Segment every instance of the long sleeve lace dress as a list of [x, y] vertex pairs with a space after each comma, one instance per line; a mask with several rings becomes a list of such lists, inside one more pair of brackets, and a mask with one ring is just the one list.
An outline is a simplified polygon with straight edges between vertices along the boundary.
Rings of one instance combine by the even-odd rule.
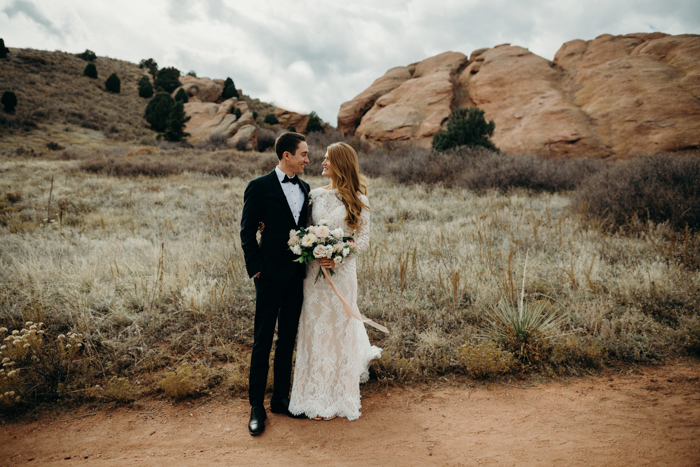
[[[318, 261], [313, 261], [309, 264], [304, 285], [304, 298], [298, 332], [295, 368], [289, 410], [295, 414], [303, 413], [312, 418], [316, 416], [329, 417], [335, 414], [353, 421], [360, 417], [360, 384], [367, 381], [370, 360], [381, 357], [381, 349], [371, 345], [364, 324], [358, 320], [347, 316], [340, 301], [324, 278], [316, 279], [320, 266]], [[350, 231], [345, 221], [346, 210], [336, 190], [320, 188], [311, 191], [312, 199], [311, 224], [319, 224], [323, 219], [330, 229], [342, 228], [346, 233]], [[351, 255], [336, 267], [332, 280], [343, 297], [357, 310], [357, 275], [355, 255]], [[369, 247], [370, 215], [368, 209], [363, 209], [361, 214], [362, 224], [354, 234], [358, 255]], [[360, 195], [362, 202], [369, 207], [367, 197]]]

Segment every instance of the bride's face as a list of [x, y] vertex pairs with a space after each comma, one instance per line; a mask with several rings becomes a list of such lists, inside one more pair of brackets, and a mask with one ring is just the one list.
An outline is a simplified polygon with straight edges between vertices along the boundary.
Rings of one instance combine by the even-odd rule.
[[325, 153], [324, 159], [322, 164], [323, 170], [321, 175], [325, 177], [331, 178], [332, 180], [335, 179], [335, 174], [332, 169], [328, 154], [328, 152]]

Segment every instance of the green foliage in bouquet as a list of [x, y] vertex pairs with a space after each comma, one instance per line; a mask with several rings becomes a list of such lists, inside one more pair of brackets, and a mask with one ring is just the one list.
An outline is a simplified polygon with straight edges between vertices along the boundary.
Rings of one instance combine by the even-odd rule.
[[116, 74], [112, 73], [107, 79], [105, 82], [105, 87], [107, 91], [114, 93], [120, 93], [120, 80]]
[[447, 124], [447, 128], [439, 131], [434, 135], [432, 142], [432, 147], [437, 151], [443, 152], [456, 147], [463, 146], [482, 146], [488, 149], [497, 150], [496, 146], [488, 139], [493, 135], [495, 128], [495, 124], [493, 120], [486, 122], [484, 115], [484, 111], [473, 107], [468, 108], [464, 108], [453, 111]]
[[97, 79], [98, 75], [95, 63], [88, 63], [85, 68], [83, 72], [83, 75], [90, 78]]

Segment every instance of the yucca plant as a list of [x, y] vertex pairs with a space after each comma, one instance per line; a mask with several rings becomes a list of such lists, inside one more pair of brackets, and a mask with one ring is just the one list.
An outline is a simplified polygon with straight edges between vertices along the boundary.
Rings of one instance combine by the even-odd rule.
[[514, 306], [511, 302], [504, 298], [496, 305], [486, 310], [485, 318], [490, 328], [488, 337], [498, 342], [508, 351], [514, 354], [524, 365], [535, 365], [547, 359], [550, 350], [550, 339], [564, 335], [560, 332], [560, 328], [568, 314], [560, 314], [558, 307], [554, 306], [551, 301], [545, 298], [534, 302], [525, 303], [525, 286], [527, 259], [526, 255], [521, 292], [518, 303]]

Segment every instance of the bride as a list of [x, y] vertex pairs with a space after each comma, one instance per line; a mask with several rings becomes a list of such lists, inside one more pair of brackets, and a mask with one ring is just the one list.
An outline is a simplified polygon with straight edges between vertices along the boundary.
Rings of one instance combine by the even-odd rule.
[[[325, 259], [311, 261], [303, 286], [304, 298], [298, 332], [297, 349], [292, 392], [288, 410], [295, 415], [303, 414], [316, 420], [329, 420], [339, 416], [352, 420], [359, 418], [361, 405], [359, 384], [367, 381], [369, 361], [381, 357], [381, 349], [371, 345], [363, 323], [357, 319], [349, 317], [344, 310], [341, 302], [327, 282], [322, 277], [315, 281], [321, 265], [327, 268], [335, 268], [332, 260]], [[347, 233], [353, 234], [356, 245], [354, 249], [359, 254], [368, 248], [370, 240], [370, 218], [366, 180], [359, 172], [357, 155], [351, 146], [341, 142], [330, 145], [324, 158], [322, 175], [332, 180], [329, 186], [311, 190], [312, 208], [310, 223], [317, 226], [322, 219], [330, 229], [342, 228]], [[332, 280], [343, 297], [357, 310], [357, 279], [356, 260], [353, 254], [336, 267]]]

